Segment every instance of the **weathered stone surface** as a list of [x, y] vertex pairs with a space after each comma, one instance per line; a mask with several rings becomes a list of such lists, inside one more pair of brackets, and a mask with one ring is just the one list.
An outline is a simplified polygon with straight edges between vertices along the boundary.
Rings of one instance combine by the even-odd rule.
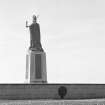
[[58, 93], [58, 89], [62, 86], [66, 88], [67, 89], [67, 93], [64, 98], [65, 99], [88, 99], [101, 98], [105, 98], [105, 85], [99, 85], [93, 84], [95, 85], [90, 84], [92, 85], [86, 84], [0, 84], [0, 99], [17, 100], [17, 99], [20, 100], [26, 100], [43, 99], [60, 99], [60, 97]]
[[40, 83], [38, 84], [43, 83], [47, 83], [47, 79], [46, 64], [46, 53], [44, 52], [37, 51], [33, 51], [29, 50], [27, 56], [26, 60], [27, 58], [27, 64], [26, 62], [27, 66], [26, 64], [27, 77], [26, 75], [27, 79], [28, 82], [29, 80], [29, 83], [36, 83], [34, 84]]

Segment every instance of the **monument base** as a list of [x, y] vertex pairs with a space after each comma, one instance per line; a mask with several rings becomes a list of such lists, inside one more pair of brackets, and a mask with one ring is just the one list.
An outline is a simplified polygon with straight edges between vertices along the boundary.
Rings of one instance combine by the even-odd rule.
[[46, 53], [41, 51], [36, 51], [28, 50], [28, 53], [26, 57], [26, 78], [29, 83], [33, 83], [38, 84], [43, 83], [47, 83], [47, 79], [46, 64]]
[[[0, 84], [0, 100], [82, 100], [97, 99], [105, 99], [105, 85], [103, 84]], [[65, 95], [64, 94], [64, 89], [62, 88], [63, 86], [66, 90], [67, 91]], [[62, 93], [64, 95], [63, 99], [61, 97]], [[60, 90], [62, 89], [62, 90], [60, 93], [59, 90]]]

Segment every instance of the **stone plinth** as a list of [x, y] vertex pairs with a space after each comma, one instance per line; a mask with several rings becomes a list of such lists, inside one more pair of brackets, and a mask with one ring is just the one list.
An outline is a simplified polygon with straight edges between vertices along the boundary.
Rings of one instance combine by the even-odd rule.
[[27, 55], [26, 58], [27, 56], [26, 61], [26, 77], [28, 82], [31, 83], [37, 83], [35, 84], [40, 83], [47, 83], [47, 79], [46, 64], [46, 56], [45, 52], [37, 51], [35, 51], [29, 50]]

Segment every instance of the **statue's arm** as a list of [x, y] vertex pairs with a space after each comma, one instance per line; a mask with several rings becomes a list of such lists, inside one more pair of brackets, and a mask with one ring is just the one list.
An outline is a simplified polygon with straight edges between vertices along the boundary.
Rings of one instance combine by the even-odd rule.
[[31, 27], [28, 25], [28, 21], [26, 21], [26, 28]]

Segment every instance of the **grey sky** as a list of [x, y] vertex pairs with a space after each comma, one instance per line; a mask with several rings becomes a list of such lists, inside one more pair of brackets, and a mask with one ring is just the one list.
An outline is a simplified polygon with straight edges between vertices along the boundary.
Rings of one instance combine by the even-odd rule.
[[38, 22], [40, 23], [41, 33], [42, 44], [45, 51], [47, 55], [47, 60], [48, 82], [54, 82], [77, 83], [105, 83], [105, 46], [105, 0], [0, 0], [0, 57], [0, 64], [1, 62], [0, 69], [1, 67], [0, 74], [0, 82], [24, 82], [25, 76], [25, 63], [26, 63], [25, 59], [27, 50], [29, 46], [29, 31], [25, 27], [25, 21], [28, 20], [31, 24], [31, 15], [35, 14], [39, 15]]

